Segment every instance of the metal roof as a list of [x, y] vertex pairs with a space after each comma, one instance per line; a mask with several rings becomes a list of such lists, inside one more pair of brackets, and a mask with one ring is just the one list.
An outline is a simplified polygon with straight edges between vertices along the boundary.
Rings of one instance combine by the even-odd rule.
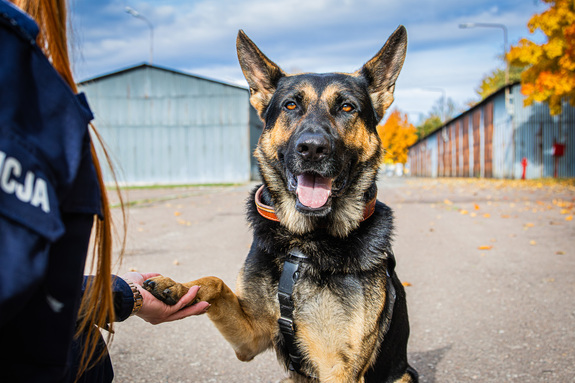
[[207, 77], [189, 73], [161, 66], [156, 65], [152, 65], [144, 62], [136, 65], [120, 69], [93, 77], [83, 80], [77, 84], [81, 86], [104, 79], [136, 70], [144, 68], [151, 68], [160, 70], [193, 78], [207, 81], [220, 84], [245, 90], [249, 89], [248, 87], [219, 80]]

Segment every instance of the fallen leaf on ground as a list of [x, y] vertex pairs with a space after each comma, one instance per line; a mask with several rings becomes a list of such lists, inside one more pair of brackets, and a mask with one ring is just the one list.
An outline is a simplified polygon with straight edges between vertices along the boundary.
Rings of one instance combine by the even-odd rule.
[[482, 216], [485, 218], [490, 218], [490, 214], [488, 213], [486, 213]]
[[566, 219], [564, 220], [568, 221], [572, 221], [573, 220], [573, 216], [568, 216], [564, 218]]
[[406, 287], [411, 286], [413, 285], [409, 282], [402, 282], [402, 285]]
[[181, 212], [177, 211], [175, 211], [174, 214], [174, 216], [180, 216], [181, 214]]
[[557, 250], [556, 255], [563, 255], [566, 253], [563, 251], [558, 251]]
[[461, 212], [460, 213], [463, 215], [469, 214], [468, 213], [468, 211], [463, 209], [459, 211]]
[[474, 204], [474, 209], [476, 210], [480, 210], [480, 206], [478, 204]]
[[479, 246], [478, 249], [481, 250], [490, 250], [494, 247], [492, 246], [487, 245], [485, 246]]
[[534, 246], [535, 245], [537, 244], [536, 241], [532, 240], [530, 241], [530, 245]]
[[453, 202], [447, 199], [445, 199], [444, 202], [446, 205], [452, 205], [453, 203]]
[[179, 262], [176, 258], [173, 262], [174, 265], [179, 265]]

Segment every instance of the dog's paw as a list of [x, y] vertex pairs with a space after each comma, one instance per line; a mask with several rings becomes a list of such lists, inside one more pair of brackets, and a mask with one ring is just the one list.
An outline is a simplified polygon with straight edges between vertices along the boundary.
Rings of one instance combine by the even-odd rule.
[[[151, 293], [155, 297], [160, 300], [169, 305], [174, 305], [188, 292], [189, 288], [166, 277], [160, 276], [146, 280], [143, 284], [143, 288]], [[191, 304], [196, 303], [197, 300], [191, 303]]]

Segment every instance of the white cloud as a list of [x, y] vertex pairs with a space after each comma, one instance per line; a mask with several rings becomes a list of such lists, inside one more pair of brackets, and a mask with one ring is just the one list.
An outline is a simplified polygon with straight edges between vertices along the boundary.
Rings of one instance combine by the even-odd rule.
[[510, 0], [504, 3], [494, 0], [480, 0], [469, 2], [454, 0], [433, 1], [403, 0], [386, 1], [374, 0], [341, 1], [333, 0], [299, 0], [283, 1], [255, 0], [196, 0], [141, 0], [137, 1], [109, 0], [100, 7], [86, 5], [85, 10], [78, 4], [76, 29], [81, 37], [81, 53], [75, 67], [79, 80], [133, 65], [148, 60], [149, 44], [149, 31], [145, 23], [125, 13], [123, 8], [129, 4], [154, 23], [154, 63], [230, 82], [243, 83], [235, 51], [235, 39], [238, 29], [243, 29], [269, 57], [288, 71], [354, 71], [374, 55], [397, 26], [402, 23], [408, 28], [409, 44], [407, 60], [397, 85], [395, 106], [406, 111], [427, 111], [441, 94], [417, 90], [426, 87], [446, 88], [447, 96], [462, 104], [470, 99], [483, 74], [500, 65], [497, 56], [503, 49], [501, 32], [476, 29], [460, 30], [458, 24], [464, 22], [487, 22], [504, 23], [508, 26], [510, 44], [527, 35], [526, 23], [532, 14], [541, 11], [541, 7], [525, 0]]

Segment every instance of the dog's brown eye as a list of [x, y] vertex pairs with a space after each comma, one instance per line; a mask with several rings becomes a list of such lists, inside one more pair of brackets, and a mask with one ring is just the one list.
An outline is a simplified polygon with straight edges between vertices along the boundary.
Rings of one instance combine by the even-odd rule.
[[348, 113], [354, 110], [354, 107], [351, 105], [346, 103], [342, 105], [341, 110]]
[[292, 110], [296, 109], [296, 105], [297, 106], [295, 102], [287, 102], [285, 106], [288, 110]]

